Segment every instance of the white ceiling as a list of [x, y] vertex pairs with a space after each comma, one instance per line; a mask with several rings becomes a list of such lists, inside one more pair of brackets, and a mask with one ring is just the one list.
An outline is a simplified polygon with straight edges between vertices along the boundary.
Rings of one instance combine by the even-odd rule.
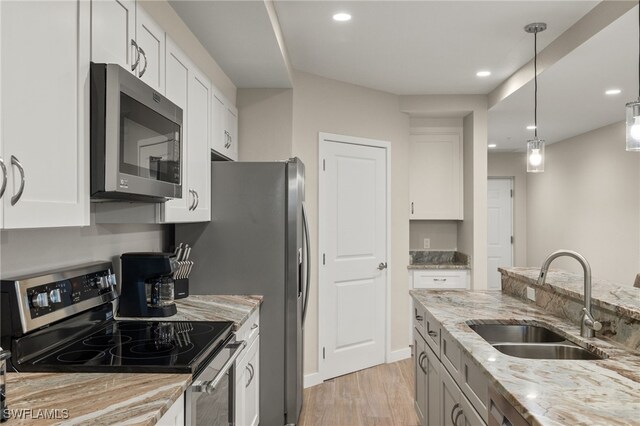
[[[548, 30], [539, 35], [539, 49], [543, 48], [593, 8], [598, 2], [592, 1], [310, 1], [276, 1], [276, 8], [293, 68], [326, 77], [398, 94], [486, 94], [533, 57], [532, 36], [525, 33], [523, 27], [528, 23], [542, 21], [548, 23]], [[332, 14], [344, 10], [354, 16], [350, 22], [333, 22]], [[474, 75], [481, 69], [491, 70], [493, 74], [481, 80]]]
[[[542, 73], [538, 79], [538, 136], [552, 143], [625, 119], [625, 103], [638, 98], [638, 8], [635, 7]], [[491, 109], [489, 113], [489, 143], [496, 143], [499, 151], [525, 150], [527, 140], [533, 136], [533, 131], [526, 130], [527, 125], [533, 124], [533, 81], [522, 88]], [[604, 95], [605, 89], [620, 88], [623, 93], [613, 96]]]
[[291, 87], [288, 72], [266, 9], [264, 1], [170, 0], [169, 3], [214, 58], [218, 64], [238, 88], [284, 88]]

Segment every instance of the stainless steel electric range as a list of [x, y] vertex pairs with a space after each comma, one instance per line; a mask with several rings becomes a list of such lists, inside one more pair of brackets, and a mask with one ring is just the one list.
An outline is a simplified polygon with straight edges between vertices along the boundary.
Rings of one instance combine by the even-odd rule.
[[231, 322], [193, 321], [169, 321], [162, 319], [151, 321], [120, 321], [114, 319], [112, 302], [117, 299], [116, 282], [111, 263], [101, 262], [4, 281], [0, 284], [1, 348], [12, 350], [8, 368], [21, 372], [164, 373], [190, 373], [195, 377], [186, 394], [186, 424], [233, 424], [233, 363], [244, 347], [244, 342], [235, 342]]

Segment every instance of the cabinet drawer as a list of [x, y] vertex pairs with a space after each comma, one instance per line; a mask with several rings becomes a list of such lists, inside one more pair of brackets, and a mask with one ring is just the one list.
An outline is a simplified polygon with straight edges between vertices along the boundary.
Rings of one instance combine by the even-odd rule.
[[413, 288], [437, 289], [466, 289], [467, 287], [466, 271], [452, 271], [430, 270], [423, 271], [414, 271]]
[[247, 347], [249, 347], [258, 335], [260, 330], [259, 325], [260, 325], [259, 314], [259, 307], [236, 332], [236, 340], [241, 341], [243, 340], [247, 342]]
[[420, 333], [423, 337], [426, 333], [425, 329], [426, 319], [425, 321], [426, 314], [424, 309], [418, 304], [414, 300], [413, 305], [414, 305], [413, 310], [413, 325]]
[[441, 327], [439, 322], [427, 311], [425, 311], [425, 316], [424, 337], [427, 343], [436, 355], [440, 355], [440, 341]]
[[460, 373], [462, 362], [460, 346], [455, 342], [447, 331], [443, 330], [441, 333], [441, 349], [440, 358], [442, 363], [456, 381], [460, 381], [461, 373]]

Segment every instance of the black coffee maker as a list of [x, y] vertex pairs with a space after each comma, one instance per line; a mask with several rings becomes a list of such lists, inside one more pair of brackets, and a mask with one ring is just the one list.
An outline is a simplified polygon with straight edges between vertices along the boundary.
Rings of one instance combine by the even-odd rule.
[[123, 253], [121, 257], [122, 276], [119, 303], [119, 317], [166, 317], [176, 314], [177, 310], [174, 301], [174, 286], [173, 275], [178, 265], [175, 254], [171, 253]]

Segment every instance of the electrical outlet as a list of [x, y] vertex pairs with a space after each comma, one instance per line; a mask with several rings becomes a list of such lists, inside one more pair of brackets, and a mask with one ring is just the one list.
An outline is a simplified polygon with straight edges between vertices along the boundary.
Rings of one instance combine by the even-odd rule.
[[425, 249], [429, 249], [430, 247], [430, 238], [424, 238], [423, 247]]
[[527, 288], [527, 298], [530, 300], [535, 302], [536, 301], [535, 290], [534, 288], [528, 287]]

